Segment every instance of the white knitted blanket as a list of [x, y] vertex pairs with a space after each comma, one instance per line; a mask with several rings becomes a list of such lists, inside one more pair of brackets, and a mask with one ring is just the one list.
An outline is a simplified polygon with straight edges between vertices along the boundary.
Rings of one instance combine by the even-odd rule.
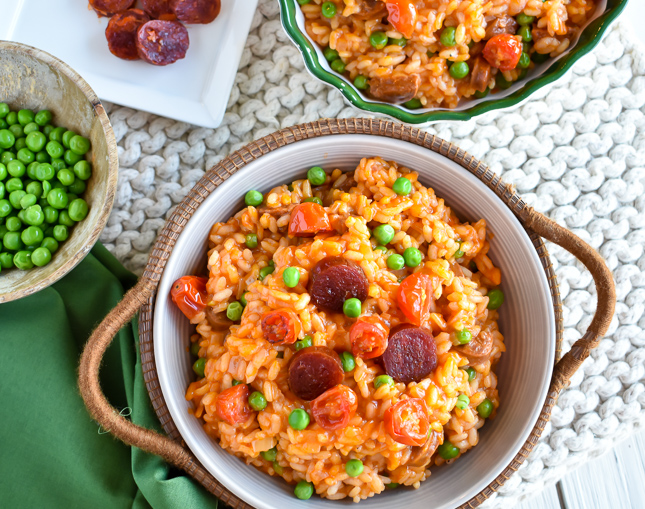
[[[645, 55], [626, 23], [616, 25], [594, 52], [584, 58], [560, 82], [534, 95], [528, 103], [505, 112], [492, 112], [470, 122], [434, 124], [428, 131], [456, 144], [482, 160], [520, 191], [529, 204], [572, 230], [602, 253], [613, 271], [617, 286], [618, 305], [609, 333], [572, 380], [570, 387], [562, 393], [538, 445], [516, 475], [512, 476], [486, 507], [513, 507], [517, 501], [557, 480], [573, 467], [597, 455], [645, 424], [645, 255], [645, 106]], [[366, 116], [345, 104], [340, 94], [315, 80], [305, 70], [302, 57], [282, 31], [277, 0], [260, 0], [222, 126], [216, 129], [203, 128], [106, 103], [119, 146], [120, 173], [116, 202], [101, 240], [129, 269], [140, 273], [157, 234], [173, 206], [180, 202], [204, 171], [246, 143], [286, 126], [327, 117]], [[565, 350], [584, 333], [595, 309], [596, 297], [591, 275], [566, 251], [549, 245], [564, 304]]]

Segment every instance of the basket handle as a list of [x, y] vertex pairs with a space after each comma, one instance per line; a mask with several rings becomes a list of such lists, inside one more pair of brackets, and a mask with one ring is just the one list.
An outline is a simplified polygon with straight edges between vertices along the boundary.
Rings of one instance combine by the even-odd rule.
[[139, 426], [126, 419], [108, 402], [101, 389], [99, 381], [99, 370], [104, 353], [120, 329], [131, 320], [139, 309], [154, 293], [157, 283], [143, 276], [136, 285], [127, 292], [121, 302], [112, 310], [92, 333], [82, 353], [79, 368], [79, 387], [81, 395], [92, 418], [106, 430], [124, 442], [160, 456], [169, 463], [183, 470], [196, 469], [195, 460], [186, 450], [173, 440], [156, 432]]
[[524, 224], [542, 237], [566, 249], [585, 265], [593, 277], [597, 292], [597, 308], [591, 323], [585, 333], [560, 360], [555, 367], [551, 386], [559, 393], [589, 355], [591, 350], [596, 347], [609, 328], [615, 310], [616, 298], [615, 287], [612, 274], [601, 255], [593, 248], [569, 230], [559, 225], [554, 221], [530, 207], [526, 207], [521, 214]]

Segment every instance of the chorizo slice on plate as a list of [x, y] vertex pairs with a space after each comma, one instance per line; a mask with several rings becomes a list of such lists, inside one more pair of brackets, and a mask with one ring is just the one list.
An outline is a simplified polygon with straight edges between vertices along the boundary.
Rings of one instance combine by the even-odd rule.
[[136, 39], [137, 32], [140, 26], [150, 20], [150, 16], [140, 9], [130, 9], [117, 14], [110, 18], [105, 32], [109, 50], [114, 55], [122, 59], [129, 60], [137, 60], [140, 58], [137, 50]]
[[125, 10], [130, 8], [135, 2], [135, 0], [89, 0], [90, 6], [101, 16], [106, 16], [108, 17]]
[[221, 7], [221, 0], [172, 0], [172, 7], [175, 14], [180, 21], [190, 24], [207, 24], [213, 21], [219, 14]]
[[420, 76], [416, 74], [404, 75], [385, 77], [378, 77], [370, 79], [369, 84], [369, 92], [374, 98], [388, 102], [395, 103], [407, 102], [415, 97], [418, 91], [421, 81]]
[[401, 324], [391, 330], [387, 348], [383, 356], [383, 363], [386, 373], [398, 382], [408, 383], [413, 381], [418, 382], [427, 377], [437, 366], [436, 344], [430, 331], [410, 324]]
[[137, 33], [136, 43], [139, 56], [148, 63], [161, 66], [171, 64], [180, 59], [184, 58], [189, 45], [189, 38], [187, 29], [180, 23], [175, 21], [152, 20], [140, 26]]
[[318, 262], [311, 272], [310, 276], [309, 293], [314, 304], [323, 309], [334, 312], [343, 312], [343, 303], [350, 298], [357, 298], [362, 302], [367, 298], [369, 283], [365, 274], [358, 264], [340, 257], [331, 256], [325, 258]]
[[177, 18], [172, 8], [172, 0], [141, 0], [142, 8], [149, 14], [151, 18], [156, 19], [170, 21], [176, 20]]
[[315, 399], [328, 390], [344, 381], [344, 373], [340, 359], [337, 353], [326, 347], [311, 346], [303, 349], [296, 353], [290, 361], [288, 373], [288, 382], [291, 390], [298, 398], [308, 401]]

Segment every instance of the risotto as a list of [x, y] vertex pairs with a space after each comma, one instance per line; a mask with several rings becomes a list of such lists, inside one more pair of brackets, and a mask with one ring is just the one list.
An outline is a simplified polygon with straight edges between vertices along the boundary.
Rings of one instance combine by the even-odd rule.
[[294, 495], [304, 500], [315, 494], [332, 500], [348, 497], [356, 502], [400, 485], [416, 487], [430, 475], [430, 467], [452, 462], [479, 442], [478, 431], [495, 412], [499, 404], [495, 366], [505, 348], [496, 320], [505, 296], [499, 288], [502, 272], [490, 261], [485, 219], [462, 223], [440, 197], [419, 182], [417, 172], [379, 158], [364, 158], [352, 173], [313, 167], [307, 173], [307, 178], [276, 187], [264, 195], [250, 190], [245, 197], [247, 207], [225, 222], [214, 224], [209, 234], [208, 277], [185, 276], [173, 283], [171, 298], [196, 327], [190, 346], [197, 378], [185, 391], [195, 417], [201, 421], [206, 432], [226, 450], [266, 473], [295, 484]]
[[484, 98], [488, 93], [509, 88], [516, 81], [524, 79], [535, 65], [557, 56], [567, 49], [596, 10], [597, 0], [298, 0], [304, 15], [307, 34], [321, 47], [333, 70], [348, 77], [356, 87], [375, 99], [387, 102], [402, 103], [408, 108], [435, 107], [455, 108], [462, 98]]

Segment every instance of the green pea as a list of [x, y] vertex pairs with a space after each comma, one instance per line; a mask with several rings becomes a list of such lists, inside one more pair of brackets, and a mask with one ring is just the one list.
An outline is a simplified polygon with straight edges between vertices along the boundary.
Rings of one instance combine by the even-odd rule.
[[65, 150], [63, 146], [59, 142], [55, 141], [50, 141], [46, 144], [45, 149], [48, 155], [53, 159], [61, 159], [64, 155]]
[[470, 402], [470, 400], [468, 396], [464, 394], [461, 394], [458, 398], [455, 406], [459, 409], [463, 410], [467, 408]]
[[25, 220], [25, 210], [21, 209], [17, 211], [17, 216], [24, 224]]
[[404, 250], [403, 256], [405, 263], [405, 265], [412, 268], [417, 267], [421, 263], [423, 259], [423, 255], [419, 249], [412, 247], [410, 247]]
[[31, 260], [35, 266], [41, 267], [47, 264], [51, 261], [52, 256], [49, 250], [44, 247], [39, 247], [33, 251], [31, 255]]
[[384, 246], [379, 246], [381, 245], [374, 247], [374, 251], [380, 251], [384, 253], [388, 252], [387, 251], [387, 248]]
[[523, 13], [521, 13], [516, 16], [516, 20], [519, 25], [530, 25], [535, 21], [535, 17], [534, 16], [530, 16]]
[[259, 270], [259, 276], [260, 280], [264, 280], [268, 275], [273, 273], [276, 269], [272, 266], [267, 266]]
[[412, 189], [412, 184], [410, 180], [401, 176], [400, 178], [397, 178], [392, 187], [393, 191], [398, 195], [405, 196], [409, 195]]
[[298, 341], [295, 343], [295, 347], [296, 351], [312, 346], [313, 342], [313, 340], [311, 336], [310, 335], [306, 335], [303, 339]]
[[466, 329], [465, 329], [455, 332], [455, 337], [459, 344], [462, 345], [467, 344], [471, 341], [472, 337], [472, 334]]
[[282, 276], [284, 284], [289, 288], [293, 288], [297, 286], [300, 278], [300, 274], [299, 270], [295, 267], [287, 267], [283, 272]]
[[26, 172], [26, 167], [21, 161], [17, 160], [11, 160], [7, 165], [7, 170], [9, 174], [13, 177], [22, 177]]
[[47, 125], [52, 119], [52, 113], [48, 110], [41, 110], [35, 115], [34, 120], [40, 127]]
[[309, 416], [305, 410], [297, 408], [293, 410], [290, 414], [288, 420], [289, 424], [293, 429], [298, 430], [304, 430], [309, 424], [310, 420]]
[[460, 453], [460, 449], [452, 444], [452, 443], [447, 440], [437, 448], [437, 451], [444, 460], [448, 460], [456, 458]]
[[370, 35], [369, 40], [371, 45], [376, 49], [382, 49], [387, 45], [388, 39], [387, 35], [381, 31], [375, 31]]
[[397, 254], [392, 254], [387, 258], [386, 263], [387, 267], [392, 270], [398, 270], [402, 269], [405, 265], [404, 256]]
[[267, 401], [265, 397], [260, 391], [255, 391], [250, 394], [248, 398], [248, 402], [252, 409], [258, 411], [264, 410], [267, 405]]
[[77, 178], [74, 181], [69, 187], [68, 185], [68, 191], [71, 193], [78, 195], [82, 194], [86, 189], [86, 185], [84, 181]]
[[69, 149], [71, 140], [75, 135], [76, 137], [76, 133], [70, 130], [66, 130], [63, 134], [62, 136], [62, 140], [61, 141], [65, 148]]
[[[51, 159], [51, 164], [53, 168], [57, 171], [67, 168], [67, 167], [65, 163], [62, 159], [53, 158], [55, 159]], [[87, 163], [88, 165], [90, 164], [86, 162], [88, 161], [82, 161], [76, 164], [81, 166], [83, 162]]]
[[32, 122], [28, 124], [23, 128], [23, 132], [25, 136], [33, 132], [39, 132], [39, 126], [34, 122]]
[[44, 237], [43, 230], [36, 226], [30, 226], [21, 232], [21, 239], [23, 243], [27, 246], [35, 245], [41, 243]]
[[314, 166], [308, 170], [307, 174], [307, 178], [312, 186], [319, 186], [325, 184], [327, 176], [323, 168], [318, 166]]
[[38, 200], [38, 199], [35, 195], [26, 193], [21, 199], [20, 202], [20, 206], [22, 209], [26, 209], [36, 204]]
[[455, 250], [454, 257], [457, 260], [461, 258], [465, 255], [465, 252], [461, 250], [461, 244], [463, 243], [459, 243], [459, 247], [456, 252]]
[[499, 308], [504, 302], [504, 294], [501, 289], [495, 288], [488, 292], [489, 301], [487, 307], [488, 309], [495, 310]]
[[232, 386], [235, 386], [243, 384], [243, 382], [238, 380], [233, 380], [232, 382]]
[[21, 162], [25, 165], [27, 165], [35, 161], [35, 155], [32, 151], [25, 147], [22, 148], [17, 151], [17, 160]]
[[14, 255], [13, 260], [14, 265], [20, 270], [28, 270], [33, 269], [34, 265], [31, 259], [31, 252], [24, 250], [19, 251]]
[[5, 253], [0, 253], [0, 267], [4, 269], [9, 269], [13, 267], [14, 266], [13, 261], [13, 256], [9, 253], [3, 252]]
[[455, 27], [445, 27], [440, 36], [440, 41], [443, 46], [448, 47], [452, 47], [456, 45], [456, 41], [455, 37], [456, 29]]
[[469, 74], [470, 70], [469, 65], [463, 61], [455, 62], [450, 66], [449, 70], [449, 74], [455, 79], [463, 79]]
[[[17, 191], [12, 191], [9, 196], [9, 200], [12, 206], [16, 209], [20, 209], [20, 202], [23, 197], [27, 194], [25, 191], [21, 190], [15, 190]], [[11, 182], [9, 180], [8, 184]]]
[[380, 375], [375, 378], [374, 383], [374, 388], [377, 389], [382, 386], [385, 385], [394, 386], [394, 381], [392, 377], [388, 375]]
[[517, 34], [521, 36], [522, 40], [525, 42], [529, 42], [533, 40], [532, 32], [531, 31], [531, 27], [527, 26], [521, 26], [518, 31]]
[[362, 75], [358, 75], [354, 80], [354, 84], [357, 88], [361, 90], [365, 90], [369, 88], [368, 79], [366, 76]]
[[0, 161], [1, 163], [6, 165], [11, 161], [16, 159], [16, 157], [14, 153], [10, 151], [4, 151], [0, 157]]
[[198, 377], [203, 378], [204, 376], [206, 363], [206, 359], [204, 358], [200, 358], [194, 362], [193, 366], [193, 370]]
[[3, 218], [9, 215], [13, 209], [13, 207], [9, 200], [4, 199], [0, 199], [0, 218]]
[[16, 232], [9, 232], [5, 234], [3, 240], [3, 244], [6, 249], [12, 251], [17, 251], [23, 248], [24, 246], [23, 242], [22, 242], [20, 233]]
[[36, 161], [39, 163], [50, 163], [51, 159], [49, 155], [43, 150], [42, 150], [36, 154]]
[[349, 372], [355, 369], [356, 365], [355, 357], [348, 351], [344, 351], [339, 355], [344, 372]]
[[295, 497], [301, 500], [306, 500], [310, 499], [314, 492], [314, 487], [313, 483], [302, 480], [298, 482], [294, 490]]
[[350, 298], [345, 300], [343, 304], [343, 311], [345, 315], [351, 318], [357, 318], [361, 313], [362, 309], [362, 304], [360, 300], [356, 298]]
[[474, 97], [479, 99], [484, 98], [489, 95], [490, 91], [490, 89], [488, 86], [483, 92], [477, 91], [474, 93]]
[[6, 129], [0, 129], [0, 148], [7, 149], [13, 146], [15, 142], [15, 136], [10, 130]]
[[0, 163], [0, 180], [3, 180], [7, 177], [8, 173], [6, 166], [5, 164]]
[[337, 10], [336, 6], [333, 2], [329, 1], [323, 3], [321, 7], [321, 11], [324, 17], [329, 18], [331, 18], [335, 16]]
[[38, 198], [42, 197], [43, 189], [42, 185], [40, 182], [32, 181], [27, 185], [25, 189], [28, 194], [30, 194], [34, 195]]
[[28, 109], [23, 109], [18, 111], [17, 118], [19, 123], [24, 126], [28, 124], [29, 123], [34, 121], [35, 115], [33, 111]]
[[474, 368], [470, 367], [467, 367], [463, 369], [465, 370], [468, 375], [468, 380], [469, 382], [474, 380], [476, 376], [477, 373]]
[[56, 127], [50, 132], [49, 139], [53, 141], [58, 141], [56, 142], [62, 143], [63, 135], [66, 131], [67, 130], [63, 127]]
[[322, 201], [320, 198], [316, 197], [309, 197], [305, 199], [304, 198], [303, 203], [307, 202], [311, 202], [316, 203], [321, 206], [323, 205]]
[[246, 193], [245, 198], [245, 202], [247, 206], [252, 206], [256, 207], [262, 204], [264, 199], [263, 194], [255, 190], [251, 190]]
[[22, 226], [22, 221], [17, 217], [13, 216], [7, 218], [5, 223], [6, 227], [9, 232], [17, 232], [21, 230]]
[[10, 125], [14, 125], [14, 124], [18, 123], [17, 114], [17, 112], [11, 111], [10, 111], [5, 118], [6, 122]]
[[13, 124], [15, 125], [9, 126], [9, 130], [14, 136], [17, 139], [25, 135], [24, 130], [22, 126], [18, 124]]
[[422, 107], [422, 105], [421, 100], [417, 98], [414, 98], [402, 104], [407, 108], [410, 109], [418, 109]]
[[518, 67], [523, 68], [521, 69], [526, 69], [530, 66], [531, 62], [529, 55], [527, 53], [523, 52], [521, 55], [518, 65]]
[[496, 74], [495, 80], [496, 78], [496, 87], [502, 90], [505, 90], [511, 87], [513, 83], [505, 78], [502, 72], [501, 71]]
[[63, 189], [57, 188], [53, 188], [47, 195], [47, 200], [49, 205], [57, 209], [65, 209], [68, 205], [68, 197], [66, 193]]
[[395, 489], [399, 487], [400, 485], [399, 483], [395, 483], [393, 482], [394, 483], [389, 483], [385, 485], [385, 488], [389, 490]]
[[266, 451], [263, 451], [260, 453], [263, 459], [267, 461], [272, 462], [276, 460], [277, 456], [277, 449], [278, 448], [274, 447]]
[[404, 38], [400, 38], [396, 39], [392, 38], [389, 38], [388, 43], [388, 45], [396, 45], [401, 47], [405, 47], [408, 41]]
[[243, 313], [243, 307], [241, 303], [236, 301], [230, 303], [227, 307], [226, 316], [231, 320], [235, 322], [240, 320]]
[[61, 210], [59, 214], [59, 218], [58, 220], [59, 224], [64, 225], [70, 228], [74, 226], [75, 222], [75, 221], [71, 219], [67, 210]]
[[71, 201], [68, 208], [69, 215], [72, 220], [76, 222], [82, 221], [88, 215], [89, 209], [87, 202], [81, 198], [76, 198]]
[[364, 467], [362, 461], [358, 459], [350, 459], [345, 465], [345, 470], [347, 474], [351, 477], [357, 477], [363, 473]]
[[3, 199], [5, 195], [6, 191], [5, 188], [5, 184], [2, 182], [0, 182], [0, 199]]
[[47, 125], [45, 125], [42, 129], [43, 134], [45, 134], [48, 139], [51, 132], [54, 128], [55, 127], [49, 124]]
[[59, 244], [53, 237], [46, 236], [43, 240], [41, 244], [41, 247], [45, 248], [53, 254], [54, 252], [58, 250]]
[[[17, 138], [13, 148], [13, 149], [17, 152], [21, 151], [19, 150], [26, 147], [26, 138], [24, 137], [19, 137], [21, 138]], [[17, 158], [17, 153], [16, 156]]]
[[335, 50], [329, 47], [326, 47], [323, 52], [324, 57], [330, 62], [331, 62], [339, 58], [339, 53]]
[[69, 150], [66, 150], [64, 154], [63, 159], [68, 166], [72, 166], [83, 159], [83, 156], [75, 153], [72, 151], [68, 149]]
[[245, 292], [241, 295], [240, 300], [240, 302], [245, 308], [247, 305], [248, 304], [245, 296], [248, 292]]
[[75, 153], [79, 155], [85, 155], [90, 149], [90, 140], [80, 135], [76, 135], [70, 139], [69, 146], [70, 150]]
[[258, 245], [258, 239], [257, 234], [254, 233], [250, 233], [245, 236], [245, 244], [249, 249], [253, 249], [257, 247]]
[[330, 66], [332, 69], [340, 74], [344, 73], [346, 67], [344, 62], [339, 58], [331, 62]]
[[65, 241], [68, 237], [69, 235], [67, 226], [63, 225], [56, 225], [53, 229], [53, 235], [54, 239], [60, 242]]
[[487, 398], [486, 397], [477, 407], [477, 411], [480, 416], [485, 419], [489, 417], [491, 414], [494, 408], [493, 403]]
[[48, 163], [39, 163], [38, 167], [36, 167], [35, 172], [36, 178], [41, 181], [50, 180], [55, 177], [55, 171], [52, 165]]
[[0, 103], [0, 118], [4, 119], [10, 112], [10, 107], [5, 103]]
[[393, 240], [395, 233], [394, 228], [387, 224], [382, 224], [373, 229], [373, 235], [377, 242], [382, 245], [386, 245]]

